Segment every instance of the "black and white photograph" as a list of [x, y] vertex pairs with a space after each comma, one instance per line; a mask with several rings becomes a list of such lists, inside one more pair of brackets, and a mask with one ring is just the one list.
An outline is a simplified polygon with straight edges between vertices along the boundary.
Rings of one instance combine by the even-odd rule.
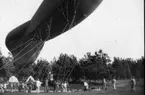
[[0, 95], [144, 95], [144, 59], [145, 61], [144, 52], [144, 0], [0, 0]]

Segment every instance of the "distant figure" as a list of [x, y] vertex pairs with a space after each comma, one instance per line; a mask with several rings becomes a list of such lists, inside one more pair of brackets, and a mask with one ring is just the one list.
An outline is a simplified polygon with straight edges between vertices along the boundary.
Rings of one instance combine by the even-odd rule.
[[23, 87], [22, 86], [22, 82], [18, 83], [18, 90], [20, 93]]
[[84, 91], [87, 91], [89, 89], [89, 85], [88, 84], [85, 80], [84, 83]]
[[0, 84], [0, 93], [4, 93], [4, 91], [3, 84]]
[[105, 77], [103, 80], [103, 89], [107, 90], [105, 89], [107, 89], [106, 83], [107, 84]]
[[53, 74], [51, 72], [50, 77], [50, 81], [54, 81]]
[[12, 82], [10, 82], [10, 87], [12, 93], [14, 90], [14, 86]]
[[135, 88], [136, 84], [136, 81], [134, 77], [132, 76], [130, 83], [131, 85], [131, 92], [134, 91], [136, 91], [136, 86]]
[[3, 85], [4, 91], [5, 93], [7, 91], [7, 87], [8, 83], [6, 81]]
[[22, 82], [22, 87], [25, 93], [26, 93], [27, 89], [27, 87], [26, 83]]
[[56, 87], [55, 92], [58, 92], [60, 89], [60, 82], [58, 81], [56, 81]]
[[112, 80], [113, 90], [116, 90], [116, 79], [114, 77]]
[[40, 80], [38, 78], [36, 82], [37, 89], [37, 93], [40, 93], [40, 89], [42, 82], [38, 81]]
[[31, 93], [33, 85], [33, 82], [30, 78], [27, 84], [28, 92], [29, 93]]
[[68, 85], [66, 81], [64, 83], [64, 92], [67, 92], [67, 85]]
[[48, 92], [49, 90], [48, 81], [49, 81], [47, 77], [45, 80], [45, 92]]

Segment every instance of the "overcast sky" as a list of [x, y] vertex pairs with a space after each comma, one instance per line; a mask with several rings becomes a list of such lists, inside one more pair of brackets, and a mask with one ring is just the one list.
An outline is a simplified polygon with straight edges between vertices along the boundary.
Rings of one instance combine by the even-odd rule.
[[[101, 49], [106, 53], [112, 58], [115, 56], [125, 58], [130, 58], [137, 59], [144, 55], [144, 12], [143, 14], [144, 8], [144, 0], [103, 0], [103, 1], [97, 9], [86, 19], [78, 25], [72, 29], [61, 35], [52, 40], [46, 42], [38, 58], [40, 58], [41, 57], [50, 61], [54, 58], [52, 57], [58, 57], [60, 53], [62, 53], [73, 54], [79, 58], [83, 57], [86, 52], [90, 52], [94, 53], [94, 51]], [[7, 55], [8, 51], [5, 45], [5, 39], [7, 34], [13, 29], [25, 22], [31, 19], [32, 17], [43, 0], [0, 0], [0, 45], [3, 55]]]

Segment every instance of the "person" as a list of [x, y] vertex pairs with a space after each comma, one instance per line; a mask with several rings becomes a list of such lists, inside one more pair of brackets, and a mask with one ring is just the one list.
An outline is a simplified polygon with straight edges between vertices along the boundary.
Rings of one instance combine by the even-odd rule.
[[14, 86], [12, 82], [10, 82], [10, 86], [11, 92], [14, 92]]
[[37, 89], [37, 93], [40, 93], [40, 89], [42, 82], [38, 81], [40, 80], [38, 78], [36, 82]]
[[107, 83], [105, 77], [103, 80], [103, 89], [107, 90], [105, 89], [107, 89], [106, 85]]
[[48, 82], [48, 78], [46, 78], [45, 81], [45, 92], [48, 92], [49, 90]]
[[62, 93], [64, 89], [63, 85], [63, 81], [60, 82], [61, 91]]
[[4, 90], [2, 82], [0, 85], [0, 93], [4, 93]]
[[62, 93], [63, 91], [64, 93], [64, 82], [61, 82]]
[[131, 78], [130, 85], [131, 83], [131, 92], [134, 91], [136, 91], [136, 86], [135, 88], [136, 84], [136, 81], [133, 75]]
[[56, 81], [56, 91], [54, 92], [58, 92], [60, 88], [60, 82], [58, 81]]
[[22, 88], [26, 94], [27, 91], [27, 87], [26, 83], [22, 82]]
[[28, 89], [28, 93], [31, 93], [33, 84], [33, 82], [30, 78], [27, 84]]
[[68, 85], [66, 81], [65, 81], [63, 85], [64, 85], [64, 92], [67, 92], [67, 85]]
[[19, 84], [18, 82], [18, 91], [21, 92], [22, 88], [22, 83], [21, 80]]
[[6, 81], [4, 84], [4, 90], [6, 93], [7, 89], [7, 85], [8, 85]]
[[53, 75], [54, 74], [50, 73], [50, 80], [51, 82], [54, 81]]
[[114, 76], [112, 80], [113, 90], [116, 90], [116, 80]]
[[85, 80], [84, 83], [84, 91], [87, 91], [89, 89], [89, 85], [88, 84]]

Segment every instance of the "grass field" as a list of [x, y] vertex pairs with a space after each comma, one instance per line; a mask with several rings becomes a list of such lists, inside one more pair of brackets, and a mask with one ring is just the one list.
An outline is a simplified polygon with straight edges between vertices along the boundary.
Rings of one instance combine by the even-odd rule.
[[75, 92], [53, 92], [55, 93], [51, 92], [46, 93], [42, 92], [38, 94], [33, 92], [34, 93], [30, 93], [16, 92], [12, 92], [14, 93], [9, 92], [2, 94], [5, 95], [144, 95], [144, 81], [143, 79], [139, 81], [138, 81], [136, 86], [136, 90], [135, 92], [131, 92], [130, 89], [129, 80], [118, 80], [117, 83], [116, 87], [117, 87], [116, 91], [113, 91], [113, 90], [110, 84], [108, 84], [108, 88], [107, 91], [102, 90], [100, 91], [94, 91], [96, 90], [92, 91], [83, 92], [85, 91]]

